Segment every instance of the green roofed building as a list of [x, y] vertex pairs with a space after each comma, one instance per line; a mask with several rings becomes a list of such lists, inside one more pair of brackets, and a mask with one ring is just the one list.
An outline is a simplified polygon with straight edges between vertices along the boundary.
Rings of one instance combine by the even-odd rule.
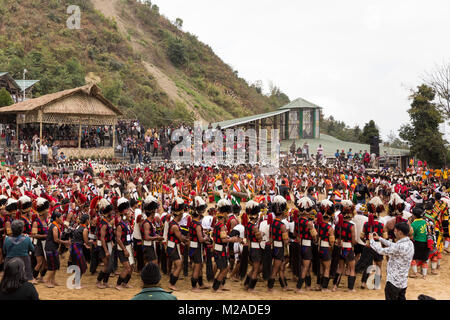
[[23, 101], [24, 93], [24, 90], [26, 94], [24, 99], [32, 98], [32, 87], [40, 80], [23, 80], [13, 79], [9, 72], [0, 72], [0, 88], [5, 88], [9, 92], [15, 103]]
[[259, 129], [263, 128], [268, 130], [269, 138], [271, 129], [280, 129], [280, 140], [313, 139], [320, 139], [320, 112], [322, 108], [302, 98], [299, 98], [275, 111], [267, 113], [219, 122], [212, 124], [213, 129], [219, 127], [222, 129], [237, 128], [249, 129], [254, 127], [259, 133]]
[[[311, 152], [315, 152], [320, 144], [324, 151], [324, 155], [328, 157], [333, 157], [336, 150], [345, 150], [346, 153], [350, 148], [355, 152], [367, 150], [371, 150], [369, 145], [357, 143], [342, 141], [333, 137], [320, 133], [320, 114], [323, 108], [302, 98], [298, 98], [286, 105], [281, 107], [277, 110], [272, 112], [214, 123], [210, 126], [213, 128], [230, 129], [236, 129], [240, 128], [246, 130], [252, 128], [256, 130], [259, 135], [259, 129], [267, 129], [268, 136], [268, 140], [271, 141], [271, 129], [279, 129], [279, 135], [281, 142], [280, 151], [288, 152], [293, 141], [297, 147], [302, 146], [306, 141], [309, 145]], [[409, 154], [409, 150], [402, 150], [380, 146], [380, 154], [404, 157]]]

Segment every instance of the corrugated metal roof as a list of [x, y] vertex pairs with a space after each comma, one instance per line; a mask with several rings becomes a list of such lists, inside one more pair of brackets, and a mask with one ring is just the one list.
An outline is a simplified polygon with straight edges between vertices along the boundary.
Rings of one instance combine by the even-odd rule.
[[236, 126], [248, 123], [253, 121], [270, 117], [274, 116], [288, 112], [288, 110], [278, 110], [272, 112], [245, 117], [236, 119], [228, 120], [212, 124], [212, 127], [215, 128], [219, 126], [223, 129], [225, 129]]
[[16, 80], [13, 79], [9, 73], [10, 72], [0, 72], [0, 77], [5, 76], [16, 86], [16, 88], [20, 89], [19, 85], [17, 84]]
[[297, 99], [284, 106], [279, 108], [281, 110], [297, 108], [318, 108], [322, 109], [323, 108], [310, 102], [302, 98], [297, 98]]
[[[310, 154], [316, 154], [318, 146], [321, 145], [324, 150], [324, 155], [327, 156], [333, 157], [337, 149], [340, 151], [345, 150], [346, 154], [351, 147], [353, 153], [366, 150], [370, 152], [370, 145], [351, 142], [343, 141], [331, 136], [325, 134], [321, 134], [319, 139], [301, 139], [295, 140], [296, 148], [302, 147], [305, 142], [308, 142], [309, 146], [309, 150]], [[385, 147], [380, 143], [380, 154], [383, 155], [386, 150], [389, 155], [407, 155], [411, 152], [409, 150], [389, 148], [390, 147]], [[280, 150], [289, 152], [291, 145], [294, 140], [282, 140]]]
[[40, 81], [38, 80], [22, 80], [14, 79], [15, 81], [18, 85], [22, 91], [25, 90], [26, 90], [32, 86], [36, 83]]

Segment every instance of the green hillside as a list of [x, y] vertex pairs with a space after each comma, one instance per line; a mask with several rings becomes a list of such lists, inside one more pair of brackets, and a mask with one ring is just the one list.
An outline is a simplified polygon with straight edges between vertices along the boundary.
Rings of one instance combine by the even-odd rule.
[[[96, 81], [103, 90], [104, 95], [131, 117], [137, 117], [147, 125], [158, 125], [171, 123], [175, 121], [192, 121], [196, 119], [214, 122], [273, 110], [289, 102], [289, 98], [276, 88], [269, 97], [261, 94], [259, 88], [251, 86], [217, 56], [210, 47], [197, 40], [196, 36], [185, 32], [161, 15], [157, 6], [132, 0], [23, 0], [19, 2], [12, 0], [0, 0], [0, 70], [12, 73], [13, 77], [21, 79], [24, 67], [28, 70], [27, 79], [40, 79], [34, 90], [34, 97], [83, 85], [88, 81]], [[69, 17], [66, 9], [71, 5], [78, 5], [81, 10], [81, 30], [67, 28], [66, 21]]]

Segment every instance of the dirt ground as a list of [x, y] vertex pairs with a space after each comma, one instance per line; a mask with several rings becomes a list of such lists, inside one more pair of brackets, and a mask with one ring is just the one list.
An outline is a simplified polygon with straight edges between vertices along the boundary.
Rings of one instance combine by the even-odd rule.
[[[242, 283], [228, 279], [225, 287], [231, 290], [219, 293], [213, 293], [210, 289], [195, 293], [191, 291], [190, 270], [188, 278], [181, 277], [177, 283], [178, 291], [173, 293], [179, 300], [324, 300], [384, 300], [384, 287], [386, 279], [386, 258], [383, 262], [381, 290], [360, 289], [361, 274], [358, 274], [355, 286], [357, 293], [347, 292], [347, 277], [343, 276], [337, 292], [324, 292], [308, 291], [298, 294], [293, 291], [282, 291], [278, 281], [275, 282], [275, 287], [272, 293], [267, 292], [267, 282], [260, 279], [257, 284], [255, 293], [250, 293], [244, 290]], [[140, 291], [142, 285], [139, 273], [134, 273], [129, 283], [133, 288], [124, 289], [120, 291], [114, 288], [118, 276], [110, 277], [109, 283], [112, 288], [100, 289], [96, 288], [96, 280], [97, 274], [91, 276], [89, 272], [82, 277], [81, 281], [82, 289], [70, 289], [66, 288], [66, 282], [70, 274], [66, 273], [68, 253], [66, 252], [61, 261], [61, 270], [57, 272], [56, 279], [60, 286], [53, 288], [48, 288], [43, 284], [37, 284], [36, 287], [39, 293], [40, 299], [61, 300], [129, 300]], [[433, 275], [429, 272], [426, 279], [419, 278], [415, 279], [409, 277], [406, 298], [414, 301], [421, 294], [429, 295], [437, 299], [450, 299], [450, 261], [450, 255], [443, 254], [441, 265], [437, 275]], [[160, 283], [162, 288], [168, 290], [169, 276], [163, 275]], [[295, 288], [296, 283], [292, 278], [290, 271], [286, 272], [289, 288]], [[313, 275], [312, 281], [314, 287], [316, 279]], [[332, 279], [328, 287], [332, 289]], [[212, 282], [207, 285], [212, 286]], [[121, 267], [119, 262], [119, 271]]]
[[[249, 293], [243, 289], [242, 283], [228, 280], [226, 286], [230, 291], [219, 293], [214, 293], [210, 290], [205, 290], [199, 293], [195, 293], [191, 291], [190, 277], [180, 279], [176, 286], [181, 290], [173, 293], [180, 300], [303, 300], [384, 300], [384, 287], [386, 271], [386, 262], [384, 261], [383, 271], [382, 290], [359, 289], [361, 279], [361, 275], [357, 275], [356, 287], [357, 293], [346, 293], [347, 277], [342, 278], [341, 285], [337, 292], [326, 292], [326, 293], [311, 291], [300, 294], [293, 292], [283, 292], [277, 281], [273, 293], [267, 293], [267, 282], [260, 280], [257, 285], [255, 293]], [[112, 288], [99, 289], [95, 286], [96, 280], [96, 275], [84, 275], [81, 281], [83, 289], [69, 289], [65, 286], [67, 278], [71, 275], [66, 273], [66, 267], [57, 272], [56, 278], [59, 286], [52, 288], [48, 288], [43, 284], [37, 284], [36, 287], [39, 293], [40, 299], [51, 300], [129, 300], [140, 291], [141, 285], [139, 273], [134, 273], [129, 283], [134, 287], [120, 291], [114, 288], [118, 276], [110, 278], [109, 283]], [[422, 293], [438, 299], [450, 299], [450, 271], [450, 255], [444, 255], [439, 275], [428, 275], [426, 279], [408, 279], [407, 299], [415, 300]], [[161, 281], [162, 288], [167, 289], [169, 278], [164, 274]], [[291, 288], [295, 288], [295, 283], [292, 279], [287, 281]], [[62, 260], [61, 266], [66, 266], [67, 253]], [[316, 280], [313, 275], [313, 285]]]
[[[228, 279], [225, 287], [231, 291], [216, 293], [209, 289], [196, 293], [191, 291], [190, 271], [189, 276], [185, 278], [181, 276], [177, 283], [178, 291], [172, 293], [180, 300], [384, 300], [384, 289], [386, 278], [386, 258], [383, 262], [381, 289], [377, 290], [360, 289], [361, 279], [362, 274], [358, 274], [355, 286], [356, 293], [347, 292], [347, 277], [343, 276], [337, 292], [329, 292], [307, 291], [299, 294], [294, 291], [282, 291], [277, 279], [273, 292], [267, 292], [267, 282], [260, 279], [257, 284], [255, 293], [250, 293], [245, 290], [242, 283]], [[97, 274], [91, 276], [89, 272], [81, 278], [82, 289], [70, 289], [66, 288], [66, 282], [70, 274], [66, 273], [68, 256], [67, 251], [61, 260], [61, 270], [57, 272], [56, 281], [61, 285], [54, 288], [48, 288], [43, 284], [37, 284], [36, 287], [39, 293], [40, 299], [59, 300], [129, 300], [136, 294], [140, 292], [142, 284], [139, 273], [134, 273], [129, 283], [133, 288], [124, 289], [120, 291], [114, 288], [117, 280], [117, 276], [109, 278], [110, 288], [100, 289], [96, 287], [96, 280]], [[433, 275], [429, 272], [426, 279], [418, 278], [408, 278], [407, 300], [415, 300], [421, 293], [439, 299], [450, 299], [450, 259], [450, 255], [443, 254], [441, 265], [437, 275]], [[286, 271], [289, 288], [295, 288], [296, 283], [292, 278], [291, 271]], [[160, 284], [162, 288], [168, 290], [169, 276], [163, 275]], [[312, 275], [312, 282], [314, 287], [317, 278]], [[289, 203], [288, 208], [293, 207], [293, 203]], [[332, 279], [328, 287], [332, 289]], [[321, 193], [320, 200], [325, 197]], [[212, 282], [206, 284], [212, 287]], [[119, 262], [119, 271], [121, 267]]]

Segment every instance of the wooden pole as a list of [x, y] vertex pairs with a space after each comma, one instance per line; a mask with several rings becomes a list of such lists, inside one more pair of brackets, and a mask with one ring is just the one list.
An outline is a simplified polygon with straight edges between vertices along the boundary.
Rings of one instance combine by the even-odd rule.
[[21, 115], [17, 114], [16, 117], [16, 133], [17, 147], [20, 148], [19, 137], [19, 116]]
[[42, 138], [42, 110], [39, 110], [38, 113], [38, 118], [40, 126], [40, 144], [39, 146], [36, 147], [38, 148], [37, 152], [39, 160], [43, 160], [41, 159], [40, 150], [40, 146], [41, 144], [42, 146], [43, 141], [42, 140], [43, 136]]
[[[112, 142], [113, 150], [113, 155], [115, 151], [115, 126], [117, 125], [113, 124], [112, 129], [112, 134], [113, 144]], [[111, 137], [111, 132], [110, 135]]]
[[40, 127], [40, 140], [42, 144], [42, 112], [40, 109], [38, 112], [38, 116]]
[[82, 129], [81, 124], [81, 120], [80, 118], [79, 125], [79, 130], [78, 145], [78, 149], [81, 149], [81, 139]]

